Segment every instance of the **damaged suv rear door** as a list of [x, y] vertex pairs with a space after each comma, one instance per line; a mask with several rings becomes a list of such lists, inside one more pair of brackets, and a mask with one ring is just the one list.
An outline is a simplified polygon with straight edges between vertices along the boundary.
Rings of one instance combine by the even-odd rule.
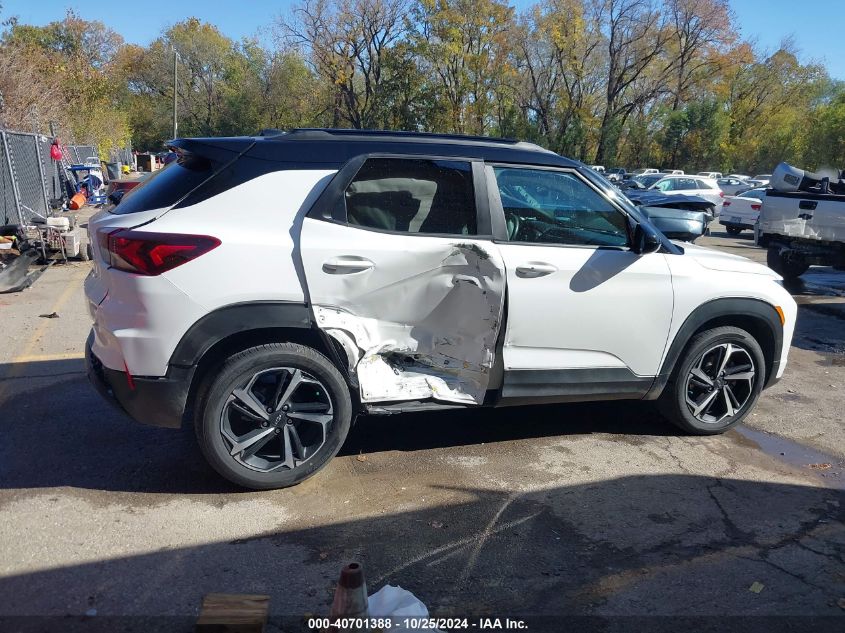
[[479, 161], [449, 158], [371, 156], [355, 158], [341, 170], [306, 217], [301, 228], [300, 247], [308, 295], [317, 325], [338, 341], [346, 353], [349, 369], [357, 375], [362, 403], [433, 399], [468, 404], [481, 404], [488, 388], [503, 311], [505, 272], [500, 253], [491, 240], [483, 167]]

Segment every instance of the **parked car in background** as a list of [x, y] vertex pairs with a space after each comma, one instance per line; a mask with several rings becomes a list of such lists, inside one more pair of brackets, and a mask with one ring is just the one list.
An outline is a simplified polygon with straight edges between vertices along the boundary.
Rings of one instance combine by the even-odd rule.
[[698, 172], [697, 175], [700, 176], [713, 179], [719, 179], [723, 177], [722, 172], [715, 172], [705, 171], [703, 172]]
[[605, 167], [601, 165], [593, 165], [589, 167], [598, 173], [605, 174]]
[[743, 192], [736, 196], [727, 196], [724, 200], [720, 219], [720, 223], [725, 226], [728, 233], [732, 235], [737, 235], [747, 229], [753, 230], [758, 221], [766, 191], [766, 187], [759, 187]]
[[702, 197], [716, 205], [716, 213], [720, 211], [724, 194], [714, 179], [698, 176], [689, 175], [679, 176], [670, 175], [663, 177], [652, 184], [649, 188], [660, 191], [667, 195], [674, 195], [679, 194]]
[[741, 179], [737, 177], [728, 176], [717, 180], [717, 185], [726, 196], [735, 196], [754, 187], [756, 183], [752, 183], [749, 179]]
[[663, 172], [662, 173], [670, 175], [683, 175], [686, 173], [682, 170], [678, 169], [670, 169], [668, 170], [663, 170]]
[[769, 185], [772, 175], [770, 174], [760, 174], [753, 176], [753, 180], [761, 184], [759, 186], [765, 186]]
[[747, 259], [687, 244], [679, 248], [597, 172], [532, 144], [499, 139], [353, 130], [297, 130], [258, 137], [175, 139], [181, 158], [126, 196], [120, 204], [89, 219], [95, 262], [84, 286], [94, 324], [86, 346], [87, 373], [99, 392], [141, 422], [173, 429], [192, 424], [202, 453], [217, 472], [240, 486], [263, 489], [293, 486], [319, 471], [338, 453], [356, 416], [475, 407], [596, 400], [656, 400], [667, 418], [689, 434], [708, 435], [726, 432], [751, 413], [762, 391], [783, 376], [798, 308], [775, 272]]
[[636, 176], [640, 175], [655, 174], [660, 173], [658, 169], [652, 168], [638, 168], [631, 173]]
[[627, 170], [624, 168], [612, 168], [606, 171], [605, 176], [612, 182], [616, 183], [620, 182], [624, 180], [628, 174]]
[[706, 233], [709, 225], [717, 215], [715, 210], [716, 205], [710, 201], [698, 196], [674, 195], [667, 195], [658, 190], [652, 189], [641, 190], [635, 189], [625, 190], [626, 197], [644, 213], [648, 215], [653, 224], [667, 237], [687, 242], [692, 242]]
[[727, 174], [729, 175], [723, 177], [729, 178], [733, 178], [745, 181], [749, 180], [752, 178], [750, 176], [742, 174]]
[[656, 182], [663, 178], [665, 175], [661, 173], [656, 174], [642, 174], [633, 176], [621, 182], [619, 186], [624, 190], [632, 189], [637, 190], [642, 190], [647, 189]]

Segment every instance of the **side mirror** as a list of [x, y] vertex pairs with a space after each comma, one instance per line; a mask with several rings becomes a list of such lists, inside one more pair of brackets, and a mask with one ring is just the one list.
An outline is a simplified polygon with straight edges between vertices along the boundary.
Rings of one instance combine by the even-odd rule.
[[661, 248], [662, 243], [658, 235], [649, 228], [643, 225], [638, 223], [634, 229], [633, 242], [631, 248], [633, 252], [639, 255], [644, 255], [656, 252]]

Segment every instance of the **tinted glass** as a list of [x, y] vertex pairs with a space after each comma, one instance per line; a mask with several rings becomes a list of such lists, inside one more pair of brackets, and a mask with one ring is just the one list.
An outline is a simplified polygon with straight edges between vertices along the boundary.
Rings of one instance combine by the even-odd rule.
[[697, 188], [703, 190], [711, 190], [717, 188], [717, 185], [711, 184], [707, 181], [701, 180], [696, 180]]
[[738, 194], [743, 197], [749, 197], [761, 200], [765, 197], [765, 189], [756, 189], [748, 191]]
[[636, 179], [647, 188], [651, 186], [663, 178], [663, 176], [654, 174], [649, 174], [647, 175], [642, 175], [637, 177]]
[[673, 179], [667, 179], [658, 181], [654, 184], [654, 188], [664, 192], [671, 191], [676, 188], [675, 183]]
[[116, 214], [129, 214], [161, 208], [169, 208], [187, 194], [213, 175], [212, 162], [200, 157], [189, 156], [181, 158], [165, 167], [131, 190], [124, 196], [118, 205], [110, 211]]
[[494, 169], [509, 236], [511, 241], [547, 244], [612, 246], [624, 246], [628, 243], [626, 217], [603, 197], [579, 178], [568, 172], [500, 167]]
[[348, 224], [387, 231], [452, 235], [475, 235], [477, 231], [471, 164], [463, 161], [450, 161], [380, 158], [374, 158], [366, 161], [346, 190], [345, 199]]
[[695, 180], [690, 178], [680, 178], [675, 180], [674, 190], [693, 190], [697, 189], [697, 184]]

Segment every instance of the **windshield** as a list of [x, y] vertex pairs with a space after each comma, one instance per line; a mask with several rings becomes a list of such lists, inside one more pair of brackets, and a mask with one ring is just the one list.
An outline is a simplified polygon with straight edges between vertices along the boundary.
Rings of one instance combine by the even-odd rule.
[[656, 183], [664, 178], [664, 176], [659, 174], [647, 174], [638, 176], [634, 179], [641, 184], [646, 188], [649, 188]]
[[765, 191], [764, 187], [759, 189], [755, 189], [744, 192], [741, 194], [741, 197], [748, 197], [757, 199], [762, 200], [765, 196]]

